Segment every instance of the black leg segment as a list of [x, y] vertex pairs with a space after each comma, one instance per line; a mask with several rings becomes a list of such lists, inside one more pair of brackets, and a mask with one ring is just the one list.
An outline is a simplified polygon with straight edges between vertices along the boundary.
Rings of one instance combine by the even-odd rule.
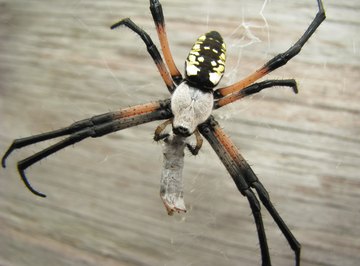
[[32, 136], [14, 140], [2, 158], [2, 165], [4, 169], [6, 166], [6, 160], [9, 155], [15, 150], [29, 145], [63, 136], [71, 134], [77, 132], [82, 129], [111, 121], [114, 119], [113, 113], [106, 113], [94, 117], [75, 122], [71, 125], [67, 127], [60, 129], [40, 134]]
[[300, 266], [300, 256], [301, 246], [281, 217], [271, 202], [267, 192], [247, 162], [241, 155], [236, 147], [212, 116], [209, 119], [198, 127], [202, 135], [206, 138], [217, 154], [234, 180], [240, 192], [248, 198], [255, 220], [257, 226], [260, 244], [262, 255], [263, 265], [270, 265], [270, 257], [269, 253], [264, 229], [263, 228], [260, 210], [256, 197], [252, 193], [251, 188], [255, 189], [258, 195], [260, 200], [266, 208], [272, 217], [287, 240], [291, 248], [295, 254], [295, 265]]
[[182, 76], [175, 63], [171, 53], [167, 37], [166, 29], [165, 25], [165, 21], [163, 13], [162, 6], [159, 0], [150, 0], [150, 8], [152, 15], [156, 28], [161, 46], [164, 57], [165, 60], [170, 72], [171, 76], [173, 80], [177, 85], [181, 83], [183, 79]]
[[43, 197], [46, 197], [43, 193], [36, 191], [30, 184], [25, 174], [25, 170], [30, 166], [36, 163], [46, 157], [58, 151], [83, 140], [89, 137], [95, 138], [127, 128], [157, 120], [170, 119], [172, 115], [170, 108], [170, 99], [135, 106], [126, 108], [116, 112], [107, 113], [73, 123], [69, 127], [21, 139], [15, 140], [2, 158], [3, 167], [5, 167], [5, 163], [6, 159], [14, 149], [18, 149], [35, 143], [66, 135], [70, 135], [68, 137], [28, 157], [18, 163], [18, 171], [24, 183], [29, 190], [36, 195]]
[[270, 256], [266, 236], [265, 230], [261, 213], [260, 203], [259, 202], [252, 190], [246, 181], [239, 164], [233, 159], [236, 157], [237, 151], [230, 140], [223, 132], [212, 116], [209, 119], [198, 127], [201, 134], [206, 138], [225, 166], [232, 178], [241, 194], [247, 198], [249, 202], [255, 222], [258, 234], [261, 252], [262, 262], [262, 266], [270, 266], [271, 264]]
[[142, 29], [138, 26], [129, 18], [125, 18], [116, 23], [111, 26], [111, 30], [123, 25], [127, 27], [139, 35], [145, 44], [147, 48], [148, 53], [149, 53], [156, 65], [169, 91], [172, 92], [175, 88], [174, 82], [173, 81], [163, 61], [158, 49], [157, 48], [153, 42], [150, 36]]
[[297, 82], [293, 79], [287, 79], [283, 80], [268, 80], [261, 82], [255, 83], [239, 91], [233, 93], [224, 97], [216, 91], [214, 93], [214, 98], [219, 100], [214, 100], [214, 109], [217, 109], [245, 97], [259, 92], [265, 89], [273, 87], [287, 87], [292, 88], [294, 93], [298, 93]]
[[279, 54], [265, 64], [264, 67], [267, 68], [269, 72], [274, 70], [284, 65], [291, 59], [298, 54], [304, 45], [316, 30], [323, 21], [324, 21], [326, 17], [325, 12], [322, 1], [321, 0], [317, 0], [319, 10], [314, 19], [305, 32], [294, 45], [289, 48], [286, 52]]
[[318, 6], [318, 12], [313, 20], [303, 35], [297, 40], [295, 44], [286, 51], [277, 55], [271, 59], [260, 68], [255, 71], [238, 82], [226, 87], [220, 88], [216, 90], [216, 95], [219, 99], [219, 96], [225, 96], [242, 90], [258, 80], [268, 74], [272, 71], [284, 65], [295, 56], [298, 54], [304, 45], [316, 30], [319, 26], [326, 18], [324, 8], [321, 0], [317, 0]]

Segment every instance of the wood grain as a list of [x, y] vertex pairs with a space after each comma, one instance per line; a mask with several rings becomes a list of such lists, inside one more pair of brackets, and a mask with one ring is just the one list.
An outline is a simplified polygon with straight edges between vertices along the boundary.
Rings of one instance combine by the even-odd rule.
[[[240, 195], [210, 146], [206, 143], [197, 157], [186, 155], [184, 173], [187, 214], [168, 217], [159, 196], [159, 182], [161, 167], [161, 147], [151, 139], [157, 123], [151, 123], [100, 138], [87, 140], [54, 155], [31, 167], [26, 173], [35, 187], [49, 196], [45, 199], [37, 198], [25, 189], [16, 170], [16, 162], [52, 143], [41, 143], [16, 152], [9, 158], [7, 168], [0, 171], [0, 265], [260, 265], [260, 254], [256, 231], [247, 201]], [[360, 86], [358, 80], [360, 71], [360, 37], [359, 0], [324, 0], [327, 18], [299, 55], [284, 67], [271, 74], [269, 78], [297, 78], [300, 93], [294, 96], [289, 89], [274, 88], [215, 112], [216, 117], [266, 186], [276, 207], [302, 245], [302, 265], [357, 265], [360, 260], [360, 180], [359, 176], [360, 152]], [[112, 110], [167, 97], [168, 93], [141, 40], [127, 29], [112, 31], [108, 27], [121, 18], [130, 17], [147, 31], [158, 44], [147, 0], [125, 1], [0, 0], [0, 151], [5, 152], [12, 140], [65, 126], [75, 121]], [[202, 33], [213, 29], [221, 32], [228, 47], [227, 73], [220, 85], [228, 85], [259, 67], [274, 55], [287, 49], [304, 31], [317, 12], [316, 1], [270, 1], [261, 12], [264, 1], [162, 0], [170, 44], [176, 61], [180, 69], [194, 41]], [[263, 208], [266, 229], [274, 265], [293, 265], [293, 254], [277, 227]]]

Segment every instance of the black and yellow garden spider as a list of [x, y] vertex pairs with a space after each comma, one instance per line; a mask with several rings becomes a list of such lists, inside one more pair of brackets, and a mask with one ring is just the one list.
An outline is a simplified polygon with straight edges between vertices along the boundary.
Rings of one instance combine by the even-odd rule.
[[[20, 175], [27, 188], [36, 195], [43, 197], [46, 196], [32, 187], [24, 173], [27, 168], [44, 158], [68, 146], [81, 141], [89, 137], [100, 137], [110, 133], [156, 120], [166, 120], [155, 131], [154, 140], [169, 142], [177, 138], [182, 147], [187, 147], [192, 154], [196, 155], [201, 148], [202, 140], [201, 134], [208, 141], [223, 163], [242, 195], [248, 199], [256, 225], [261, 251], [262, 265], [271, 265], [270, 256], [264, 227], [260, 209], [260, 204], [253, 190], [257, 192], [259, 199], [268, 211], [284, 235], [295, 254], [295, 265], [300, 265], [300, 252], [301, 246], [280, 216], [271, 202], [267, 192], [247, 162], [241, 155], [236, 147], [211, 114], [214, 109], [220, 108], [244, 97], [274, 86], [284, 86], [292, 88], [297, 94], [297, 85], [294, 79], [257, 81], [272, 71], [282, 66], [299, 53], [301, 49], [325, 18], [325, 11], [321, 0], [317, 0], [318, 12], [304, 34], [286, 51], [277, 55], [255, 71], [238, 82], [229, 86], [215, 89], [224, 74], [226, 57], [226, 47], [220, 34], [214, 30], [198, 37], [185, 62], [185, 76], [183, 77], [175, 64], [168, 44], [162, 7], [158, 0], [150, 0], [150, 8], [159, 38], [165, 62], [148, 34], [128, 18], [124, 19], [113, 25], [111, 29], [124, 25], [139, 35], [145, 44], [150, 55], [154, 61], [166, 86], [171, 94], [170, 98], [130, 107], [113, 112], [102, 114], [76, 122], [67, 127], [41, 134], [14, 140], [2, 159], [2, 165], [5, 169], [7, 157], [15, 150], [39, 142], [68, 135], [66, 138], [31, 156], [18, 162], [17, 166]], [[162, 198], [169, 213], [183, 210], [181, 206]], [[187, 138], [194, 134], [196, 138], [196, 145], [192, 146], [186, 142]], [[172, 139], [169, 134], [163, 133], [166, 126], [172, 124]]]

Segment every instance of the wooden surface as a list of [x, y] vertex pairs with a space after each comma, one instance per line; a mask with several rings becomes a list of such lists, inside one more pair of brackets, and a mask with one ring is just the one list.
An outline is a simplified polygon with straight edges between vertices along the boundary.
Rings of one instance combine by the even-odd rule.
[[[184, 173], [187, 214], [168, 217], [159, 197], [159, 182], [161, 167], [161, 147], [151, 139], [157, 123], [151, 123], [100, 138], [87, 140], [53, 155], [28, 169], [27, 174], [34, 187], [49, 195], [46, 199], [35, 197], [23, 185], [16, 170], [16, 163], [53, 142], [38, 144], [13, 153], [9, 159], [7, 168], [0, 171], [0, 265], [228, 265], [260, 265], [259, 247], [255, 227], [247, 201], [237, 191], [231, 179], [207, 143], [197, 157], [186, 155]], [[359, 83], [360, 57], [360, 3], [356, 0], [324, 0], [328, 18], [297, 57], [284, 67], [271, 74], [270, 78], [294, 78], [298, 80], [300, 93], [295, 95], [287, 88], [275, 88], [217, 111], [215, 115], [266, 186], [276, 207], [302, 245], [302, 265], [359, 265], [360, 257], [360, 118], [360, 87]], [[130, 16], [157, 40], [147, 0], [123, 1], [0, 0], [0, 152], [5, 152], [12, 140], [65, 126], [74, 121], [127, 106], [168, 97], [167, 92], [142, 42], [127, 29], [112, 31], [108, 27], [120, 18]], [[222, 81], [222, 86], [232, 83], [260, 66], [273, 55], [286, 49], [303, 33], [317, 11], [315, 0], [288, 1], [278, 0], [267, 3], [262, 13], [263, 1], [163, 0], [169, 39], [178, 66], [182, 68], [184, 60], [195, 39], [204, 32], [213, 29], [220, 31], [228, 45], [227, 74]], [[294, 256], [274, 222], [263, 207], [266, 229], [274, 265], [293, 265]]]

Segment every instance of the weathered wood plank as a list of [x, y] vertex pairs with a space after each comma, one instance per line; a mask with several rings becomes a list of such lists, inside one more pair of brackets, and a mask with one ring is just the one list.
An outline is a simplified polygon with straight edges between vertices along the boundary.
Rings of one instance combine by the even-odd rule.
[[[247, 202], [239, 193], [207, 143], [197, 157], [187, 156], [185, 170], [185, 200], [189, 211], [185, 215], [168, 217], [158, 196], [161, 161], [161, 147], [152, 141], [152, 133], [157, 124], [151, 123], [101, 138], [88, 140], [44, 160], [26, 171], [33, 185], [48, 195], [47, 199], [36, 198], [25, 189], [16, 172], [16, 162], [50, 144], [38, 144], [15, 153], [9, 158], [7, 168], [0, 171], [0, 265], [260, 265], [259, 249], [256, 232]], [[359, 177], [360, 141], [360, 86], [358, 82], [360, 66], [359, 45], [360, 37], [359, 2], [354, 0], [340, 1], [324, 0], [328, 18], [298, 56], [285, 67], [271, 74], [272, 78], [297, 78], [300, 92], [296, 97], [287, 89], [273, 89], [220, 110], [215, 115], [240, 149], [268, 189], [275, 205], [303, 246], [302, 265], [357, 265], [360, 258], [360, 181]], [[111, 31], [108, 26], [120, 18], [130, 16], [156, 39], [147, 1], [48, 1], [0, 0], [0, 151], [4, 152], [13, 139], [55, 129], [92, 115], [143, 102], [167, 97], [167, 92], [142, 42], [132, 33], [124, 29]], [[227, 73], [221, 85], [229, 84], [257, 68], [273, 55], [286, 49], [301, 35], [316, 13], [316, 1], [271, 1], [261, 13], [263, 1], [177, 1], [163, 0], [169, 38], [176, 62], [181, 66], [194, 40], [205, 31], [215, 29], [222, 33], [229, 49]], [[273, 221], [264, 210], [265, 222], [274, 265], [293, 265], [293, 255]], [[244, 25], [248, 26], [253, 36], [248, 34]]]

